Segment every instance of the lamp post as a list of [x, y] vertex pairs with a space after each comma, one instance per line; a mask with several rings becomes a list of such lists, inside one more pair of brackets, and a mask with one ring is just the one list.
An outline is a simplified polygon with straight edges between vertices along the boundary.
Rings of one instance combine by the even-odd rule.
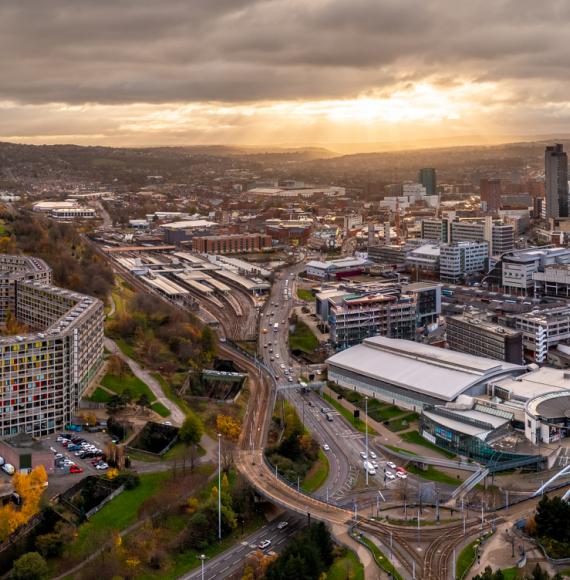
[[204, 563], [207, 558], [208, 557], [203, 554], [202, 554], [198, 557], [201, 561], [201, 580], [204, 580]]
[[[365, 445], [366, 449], [365, 453], [366, 455], [366, 461], [367, 463], [369, 459], [368, 456], [368, 417], [367, 406], [368, 396], [365, 396]], [[368, 470], [367, 466], [365, 466], [366, 480], [367, 487], [369, 482], [368, 477]]]
[[218, 538], [220, 542], [222, 538], [221, 515], [221, 435], [222, 434], [218, 433]]

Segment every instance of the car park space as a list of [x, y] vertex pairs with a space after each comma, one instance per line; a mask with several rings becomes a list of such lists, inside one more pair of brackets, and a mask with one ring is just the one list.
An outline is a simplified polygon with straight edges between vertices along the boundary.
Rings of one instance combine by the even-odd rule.
[[56, 469], [56, 473], [65, 474], [79, 474], [86, 471], [93, 472], [102, 472], [109, 468], [104, 459], [104, 447], [106, 446], [101, 437], [93, 438], [92, 434], [82, 433], [66, 433], [55, 434], [49, 442], [50, 444], [49, 448], [54, 454], [54, 465]]

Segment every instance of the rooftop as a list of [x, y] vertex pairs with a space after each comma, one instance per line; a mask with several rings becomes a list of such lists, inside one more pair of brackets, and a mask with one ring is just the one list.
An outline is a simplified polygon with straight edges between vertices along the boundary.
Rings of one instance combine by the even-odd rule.
[[522, 372], [524, 367], [517, 365], [440, 348], [411, 341], [379, 337], [365, 339], [363, 343], [336, 354], [326, 361], [331, 365], [405, 388], [449, 401], [453, 401], [462, 393], [474, 385], [493, 378]]

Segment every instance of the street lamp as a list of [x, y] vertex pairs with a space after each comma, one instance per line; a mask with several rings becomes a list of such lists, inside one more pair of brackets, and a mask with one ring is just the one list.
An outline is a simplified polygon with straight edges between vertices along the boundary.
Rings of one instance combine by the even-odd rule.
[[208, 557], [203, 554], [197, 557], [201, 560], [201, 580], [204, 580], [204, 563], [207, 558]]
[[218, 433], [218, 538], [220, 542], [222, 538], [221, 519], [221, 435], [222, 434]]
[[[367, 406], [368, 396], [365, 396], [365, 445], [366, 449], [365, 453], [366, 455], [366, 462], [368, 462], [368, 415]], [[365, 467], [366, 477], [366, 485], [368, 486], [369, 481], [368, 476], [368, 468], [367, 464]]]

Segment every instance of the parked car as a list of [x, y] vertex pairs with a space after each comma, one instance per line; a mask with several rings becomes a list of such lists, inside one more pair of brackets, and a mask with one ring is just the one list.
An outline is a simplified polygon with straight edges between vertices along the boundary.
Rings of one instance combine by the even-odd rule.
[[371, 458], [373, 459], [377, 459], [377, 456], [375, 452], [374, 451], [370, 451], [369, 453]]
[[70, 473], [77, 474], [82, 473], [83, 471], [81, 468], [75, 465], [72, 465], [69, 470]]
[[391, 472], [390, 471], [386, 471], [385, 474], [386, 478], [390, 480], [394, 480], [396, 476]]
[[104, 462], [100, 462], [94, 467], [99, 470], [105, 470], [109, 468], [108, 464]]
[[13, 465], [8, 463], [4, 463], [1, 467], [2, 470], [9, 475], [13, 475], [15, 472], [15, 468]]
[[407, 477], [406, 473], [401, 472], [397, 471], [396, 474], [399, 479], [407, 479]]
[[396, 469], [396, 464], [390, 461], [389, 461], [385, 464], [389, 467], [393, 469]]

